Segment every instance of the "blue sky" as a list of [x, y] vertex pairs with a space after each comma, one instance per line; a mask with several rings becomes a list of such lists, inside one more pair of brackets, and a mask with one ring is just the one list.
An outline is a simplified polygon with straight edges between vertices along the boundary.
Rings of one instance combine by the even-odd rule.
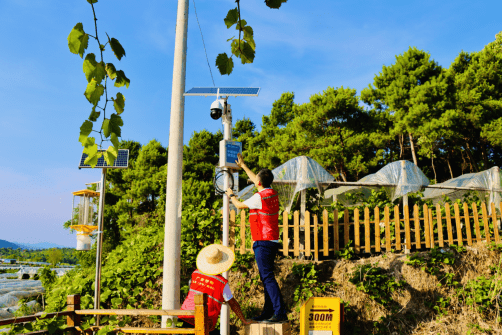
[[[195, 0], [196, 7], [216, 85], [223, 87], [262, 87], [258, 98], [230, 98], [235, 120], [248, 116], [259, 127], [262, 115], [269, 114], [273, 102], [285, 91], [295, 92], [297, 103], [308, 102], [309, 96], [330, 87], [354, 87], [358, 92], [369, 84], [384, 65], [393, 64], [395, 57], [413, 46], [429, 52], [434, 60], [447, 68], [460, 51], [478, 51], [494, 39], [495, 34], [502, 30], [500, 15], [502, 8], [500, 1], [340, 1], [289, 1], [279, 10], [268, 9], [262, 0], [241, 0], [241, 16], [253, 27], [257, 46], [255, 63], [245, 65], [237, 64], [232, 75], [222, 77], [214, 66], [216, 54], [229, 51], [228, 39], [236, 34], [233, 28], [227, 30], [223, 22], [226, 12], [236, 6], [233, 0]], [[0, 239], [25, 243], [51, 242], [70, 247], [76, 246], [76, 237], [62, 228], [62, 223], [70, 218], [73, 191], [84, 188], [86, 183], [100, 180], [100, 170], [78, 170], [77, 165], [82, 149], [78, 141], [79, 127], [90, 112], [90, 105], [83, 95], [86, 85], [81, 58], [70, 53], [67, 44], [67, 36], [74, 25], [81, 21], [87, 32], [94, 34], [91, 6], [84, 0], [0, 0], [0, 140], [2, 151], [0, 162]], [[130, 1], [100, 0], [95, 6], [98, 19], [98, 33], [102, 39], [106, 32], [120, 41], [127, 54], [120, 62], [105, 52], [105, 62], [113, 62], [131, 81], [129, 89], [120, 89], [126, 99], [122, 137], [145, 144], [155, 138], [167, 147], [169, 135], [169, 121], [177, 0]], [[212, 85], [192, 0], [190, 0], [186, 88]], [[208, 110], [213, 98], [187, 97], [185, 105], [185, 144], [194, 131], [221, 129], [221, 122], [210, 119]], [[97, 52], [95, 42], [90, 40], [88, 52]]]

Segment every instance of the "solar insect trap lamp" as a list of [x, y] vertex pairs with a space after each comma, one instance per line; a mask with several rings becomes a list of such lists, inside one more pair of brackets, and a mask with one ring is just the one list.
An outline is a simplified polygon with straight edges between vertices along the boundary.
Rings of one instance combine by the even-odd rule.
[[[224, 127], [224, 139], [220, 141], [219, 150], [219, 155], [220, 159], [215, 178], [215, 183], [216, 193], [223, 195], [223, 233], [222, 244], [228, 247], [229, 233], [229, 198], [225, 193], [226, 189], [230, 187], [235, 190], [234, 184], [238, 184], [238, 180], [234, 180], [233, 171], [240, 169], [235, 163], [238, 153], [242, 153], [242, 143], [232, 140], [232, 112], [230, 104], [226, 102], [231, 95], [235, 97], [240, 96], [257, 97], [261, 88], [227, 88], [205, 87], [196, 87], [184, 93], [184, 96], [216, 96], [216, 100], [211, 104], [210, 111], [211, 118], [215, 120], [222, 118], [222, 123]], [[222, 331], [222, 334], [228, 334], [229, 324], [229, 311], [227, 305], [223, 305], [221, 311], [221, 323], [227, 327], [227, 332]], [[222, 276], [228, 280], [228, 272], [223, 272]], [[220, 178], [223, 178], [223, 189], [220, 188], [221, 183]]]
[[[99, 309], [100, 295], [101, 262], [103, 234], [103, 218], [105, 199], [105, 186], [107, 169], [124, 169], [128, 168], [129, 153], [129, 149], [119, 149], [117, 157], [112, 166], [108, 165], [103, 156], [100, 157], [95, 167], [102, 169], [101, 181], [99, 183], [100, 192], [95, 192], [95, 196], [99, 195], [99, 204], [97, 207], [97, 225], [95, 229], [99, 229], [95, 233], [97, 237], [96, 266], [95, 286], [94, 305], [94, 309]], [[79, 169], [84, 168], [93, 168], [84, 162], [89, 155], [82, 153], [79, 165]], [[99, 326], [99, 315], [97, 315], [95, 324]], [[99, 152], [103, 152], [106, 150], [99, 150]], [[89, 250], [90, 248], [90, 240], [89, 242]]]
[[[76, 250], [87, 251], [91, 249], [91, 240], [90, 235], [92, 235], [94, 231], [98, 229], [97, 222], [97, 205], [92, 198], [99, 197], [100, 193], [89, 189], [86, 189], [74, 192], [73, 193], [72, 213], [70, 229], [71, 228], [77, 231], [77, 245]], [[79, 198], [75, 207], [75, 198]]]

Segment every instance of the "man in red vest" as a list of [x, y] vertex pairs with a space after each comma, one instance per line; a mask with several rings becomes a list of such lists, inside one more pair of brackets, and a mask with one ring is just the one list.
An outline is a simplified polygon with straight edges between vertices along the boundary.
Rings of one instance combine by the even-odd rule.
[[[197, 268], [192, 274], [189, 286], [189, 292], [181, 307], [182, 310], [195, 310], [194, 297], [196, 293], [206, 293], [208, 296], [208, 314], [210, 334], [213, 335], [220, 334], [219, 330], [215, 329], [219, 317], [222, 304], [226, 302], [228, 303], [236, 315], [240, 318], [244, 325], [254, 322], [246, 320], [243, 315], [239, 304], [233, 296], [227, 281], [221, 274], [229, 269], [234, 262], [235, 256], [231, 249], [222, 245], [216, 244], [212, 244], [202, 249], [197, 256]], [[187, 323], [195, 326], [194, 316], [185, 316], [178, 318]], [[188, 327], [185, 323], [183, 327]]]
[[273, 322], [277, 322], [288, 321], [281, 293], [274, 274], [274, 261], [279, 249], [279, 229], [278, 224], [279, 208], [278, 193], [270, 187], [274, 178], [272, 171], [268, 169], [263, 169], [256, 175], [246, 166], [243, 160], [242, 155], [238, 154], [238, 160], [236, 164], [243, 169], [251, 180], [255, 185], [258, 191], [249, 199], [242, 202], [238, 201], [230, 188], [226, 192], [235, 207], [239, 209], [250, 208], [250, 222], [252, 238], [254, 241], [253, 248], [259, 271], [260, 277], [264, 287], [265, 301], [262, 313], [258, 316], [252, 319], [256, 321]]

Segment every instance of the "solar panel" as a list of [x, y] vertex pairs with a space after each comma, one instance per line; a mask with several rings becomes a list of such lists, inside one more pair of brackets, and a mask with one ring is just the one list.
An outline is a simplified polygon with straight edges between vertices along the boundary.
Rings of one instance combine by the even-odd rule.
[[[106, 162], [103, 155], [100, 157], [95, 167], [98, 168], [128, 168], [129, 150], [130, 149], [119, 149], [117, 158], [114, 162], [113, 166], [109, 166]], [[91, 166], [87, 164], [84, 164], [85, 160], [88, 156], [86, 153], [82, 153], [81, 160], [80, 159], [79, 169], [82, 168], [91, 168]], [[99, 150], [97, 151], [103, 152], [107, 151], [105, 150]]]
[[219, 92], [220, 96], [258, 96], [260, 88], [250, 88], [252, 87], [244, 88], [239, 88], [225, 87], [221, 88], [213, 87], [195, 87], [184, 93], [184, 96], [216, 96], [219, 88]]

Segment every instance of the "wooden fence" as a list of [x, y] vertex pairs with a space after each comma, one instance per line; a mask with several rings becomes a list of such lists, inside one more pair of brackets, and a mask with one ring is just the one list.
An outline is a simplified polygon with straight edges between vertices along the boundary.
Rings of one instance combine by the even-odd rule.
[[[84, 331], [81, 327], [81, 315], [121, 315], [142, 316], [161, 315], [178, 316], [194, 316], [195, 324], [195, 328], [156, 328], [134, 327], [115, 327], [113, 331], [128, 334], [184, 334], [209, 335], [209, 325], [207, 301], [208, 297], [206, 294], [197, 294], [194, 296], [195, 310], [164, 310], [142, 309], [98, 309], [80, 310], [80, 295], [74, 295], [67, 296], [67, 311], [53, 313], [49, 313], [45, 316], [38, 315], [26, 316], [9, 319], [0, 320], [0, 326], [29, 322], [44, 318], [67, 316], [67, 327], [62, 330], [56, 330], [56, 334], [92, 334], [105, 326], [92, 326]], [[50, 334], [49, 330], [42, 330], [28, 333], [34, 335]]]
[[[432, 248], [437, 246], [442, 247], [446, 245], [472, 245], [474, 241], [500, 242], [499, 228], [501, 216], [497, 211], [494, 203], [490, 203], [491, 215], [483, 202], [480, 211], [475, 203], [470, 204], [464, 203], [461, 208], [456, 202], [452, 209], [449, 204], [435, 206], [430, 208], [425, 204], [421, 209], [415, 204], [412, 213], [406, 205], [401, 212], [398, 205], [392, 209], [388, 207], [371, 209], [366, 207], [361, 211], [356, 208], [350, 213], [346, 208], [343, 213], [323, 211], [321, 218], [306, 211], [303, 225], [300, 221], [300, 212], [294, 212], [291, 220], [288, 212], [283, 212], [279, 220], [282, 244], [280, 251], [285, 255], [313, 257], [316, 261], [320, 255], [325, 257], [334, 256], [335, 252], [343, 250], [350, 243], [356, 253], [368, 253], [395, 250]], [[236, 222], [236, 212], [231, 210], [230, 217], [229, 246], [243, 253], [252, 252], [249, 225], [245, 211], [241, 211], [239, 222]]]

